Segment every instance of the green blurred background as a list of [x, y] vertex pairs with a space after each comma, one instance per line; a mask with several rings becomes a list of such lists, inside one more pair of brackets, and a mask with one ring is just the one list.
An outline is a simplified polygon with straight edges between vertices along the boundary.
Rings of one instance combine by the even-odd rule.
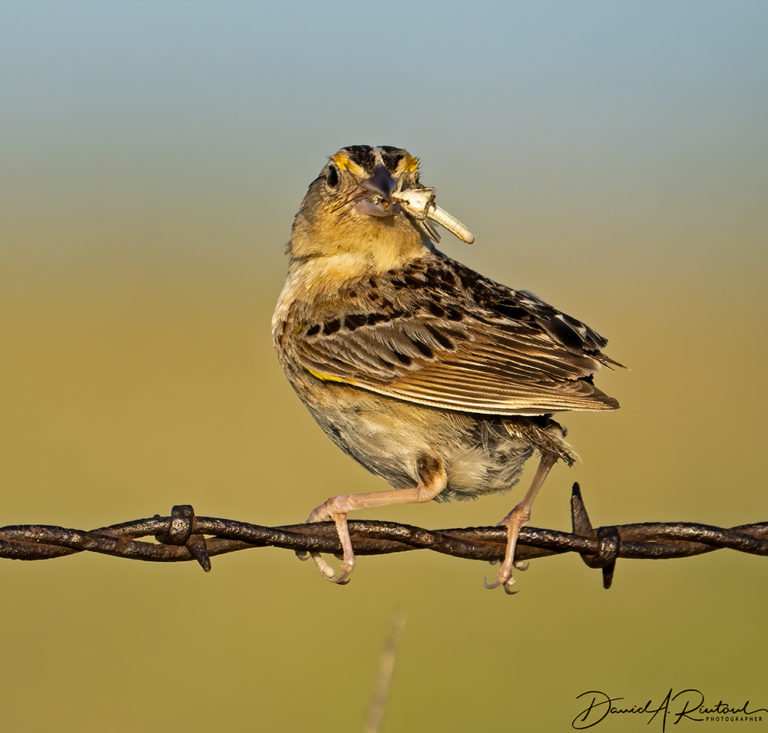
[[[568, 529], [568, 487], [579, 480], [595, 524], [675, 519], [729, 525], [767, 519], [763, 456], [765, 415], [768, 60], [765, 3], [405, 3], [92, 2], [1, 3], [0, 358], [0, 524], [47, 523], [86, 528], [169, 511], [173, 503], [192, 503], [199, 513], [269, 524], [298, 522], [329, 495], [386, 488], [327, 441], [286, 384], [271, 350], [270, 317], [287, 268], [282, 249], [306, 186], [334, 150], [349, 143], [400, 144], [422, 158], [424, 182], [437, 187], [441, 204], [472, 228], [479, 244], [469, 249], [446, 234], [444, 250], [498, 280], [533, 291], [610, 337], [609, 353], [632, 369], [601, 374], [600, 384], [623, 403], [616, 414], [572, 414], [563, 419], [584, 463], [555, 469], [534, 509], [533, 525]], [[362, 559], [348, 587], [334, 587], [287, 551], [266, 549], [217, 558], [209, 576], [190, 564], [150, 565], [87, 554], [38, 564], [0, 561], [3, 592], [0, 683], [1, 730], [126, 731], [183, 721], [184, 730], [361, 730], [382, 643], [397, 608], [407, 615], [383, 730], [567, 730], [580, 708], [576, 695], [597, 688], [639, 704], [687, 686], [702, 689], [708, 700], [768, 704], [763, 661], [768, 653], [766, 559], [730, 552], [668, 562], [621, 561], [612, 591], [574, 556], [534, 561], [513, 598], [482, 588], [488, 565], [422, 553]], [[460, 504], [399, 507], [365, 515], [438, 527], [496, 523], [520, 493]], [[598, 730], [645, 730], [644, 718], [602, 722]]]

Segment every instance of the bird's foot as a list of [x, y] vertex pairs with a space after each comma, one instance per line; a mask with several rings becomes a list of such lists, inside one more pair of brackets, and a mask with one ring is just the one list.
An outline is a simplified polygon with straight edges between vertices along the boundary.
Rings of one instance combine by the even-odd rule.
[[522, 503], [516, 506], [498, 525], [507, 527], [507, 544], [504, 559], [497, 574], [496, 581], [491, 583], [485, 581], [485, 588], [492, 589], [502, 586], [509, 595], [516, 593], [512, 588], [515, 582], [515, 578], [513, 574], [513, 569], [526, 570], [528, 566], [528, 562], [515, 561], [515, 551], [520, 531], [530, 519], [530, 507]]
[[[329, 499], [312, 511], [306, 523], [320, 522], [329, 520], [334, 522], [342, 549], [340, 570], [338, 574], [330, 564], [320, 554], [315, 552], [309, 553], [323, 577], [331, 582], [342, 585], [349, 582], [349, 578], [354, 569], [356, 560], [352, 546], [347, 521], [347, 512], [346, 505], [348, 497], [344, 496], [340, 496]], [[299, 557], [303, 560], [307, 559], [307, 553], [302, 553]]]

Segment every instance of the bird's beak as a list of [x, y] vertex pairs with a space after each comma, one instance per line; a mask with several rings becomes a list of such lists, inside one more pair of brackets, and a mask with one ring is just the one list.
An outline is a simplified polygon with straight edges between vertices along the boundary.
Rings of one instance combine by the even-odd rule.
[[355, 206], [356, 210], [360, 213], [372, 216], [383, 217], [391, 216], [401, 209], [397, 204], [392, 205], [392, 195], [397, 188], [397, 183], [392, 177], [386, 167], [381, 164], [377, 164], [371, 176], [359, 182], [359, 187], [367, 194]]
[[377, 164], [372, 175], [357, 184], [364, 194], [355, 204], [355, 210], [360, 214], [377, 217], [389, 217], [403, 210], [412, 216], [428, 237], [437, 242], [440, 238], [438, 233], [428, 220], [438, 223], [463, 241], [470, 244], [474, 242], [474, 236], [462, 223], [435, 204], [435, 189], [422, 186], [405, 190], [398, 190], [398, 183], [391, 175], [385, 166]]
[[392, 177], [386, 167], [381, 164], [377, 164], [372, 175], [358, 184], [366, 191], [382, 197], [387, 201], [390, 201], [392, 194], [397, 187], [397, 183]]

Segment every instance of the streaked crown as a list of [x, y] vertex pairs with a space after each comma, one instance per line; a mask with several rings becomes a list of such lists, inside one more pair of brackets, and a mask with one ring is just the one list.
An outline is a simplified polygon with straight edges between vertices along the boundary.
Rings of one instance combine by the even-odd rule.
[[359, 145], [351, 145], [341, 149], [330, 158], [341, 170], [350, 170], [357, 178], [371, 176], [378, 164], [383, 165], [394, 178], [405, 173], [418, 173], [419, 167], [419, 159], [411, 155], [404, 149], [386, 145], [379, 146]]

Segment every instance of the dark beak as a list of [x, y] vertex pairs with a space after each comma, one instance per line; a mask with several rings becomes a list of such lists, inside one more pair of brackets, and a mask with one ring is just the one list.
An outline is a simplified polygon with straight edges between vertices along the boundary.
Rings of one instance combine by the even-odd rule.
[[381, 197], [387, 202], [391, 202], [391, 197], [397, 186], [396, 182], [391, 176], [386, 167], [381, 164], [377, 164], [372, 175], [368, 178], [360, 182], [359, 186], [368, 193], [372, 193]]

